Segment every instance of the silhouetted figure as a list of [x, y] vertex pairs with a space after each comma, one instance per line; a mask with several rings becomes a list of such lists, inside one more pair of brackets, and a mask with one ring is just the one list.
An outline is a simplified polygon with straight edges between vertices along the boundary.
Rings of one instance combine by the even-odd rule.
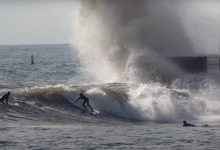
[[9, 91], [8, 93], [4, 95], [0, 98], [0, 102], [4, 104], [5, 104], [3, 101], [6, 100], [6, 105], [7, 103], [8, 105], [8, 100], [10, 93]]
[[187, 123], [186, 121], [183, 121], [183, 126], [192, 127], [197, 127], [193, 124]]
[[[89, 104], [89, 99], [85, 96], [81, 92], [79, 98], [75, 101], [75, 103], [80, 99], [84, 100], [83, 105], [84, 108], [87, 108], [87, 105], [89, 106], [90, 109], [91, 109], [91, 111], [93, 112], [93, 110]], [[86, 105], [87, 104], [87, 105]]]
[[201, 127], [210, 127], [206, 124]]

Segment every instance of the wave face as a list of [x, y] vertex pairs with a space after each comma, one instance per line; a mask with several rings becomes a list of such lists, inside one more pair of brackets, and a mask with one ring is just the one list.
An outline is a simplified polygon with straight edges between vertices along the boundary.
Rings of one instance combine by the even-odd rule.
[[[58, 116], [63, 113], [72, 115], [76, 117], [82, 116], [90, 118], [98, 118], [102, 120], [111, 119], [129, 120], [144, 121], [148, 120], [155, 121], [164, 121], [179, 122], [183, 120], [200, 119], [201, 116], [218, 116], [220, 113], [219, 91], [219, 84], [208, 78], [200, 76], [187, 76], [187, 77], [180, 79], [174, 81], [172, 89], [157, 83], [140, 84], [120, 83], [115, 83], [81, 86], [74, 86], [58, 85], [54, 86], [38, 87], [20, 90], [12, 92], [12, 99], [9, 100], [11, 106], [18, 107], [14, 110], [25, 110], [22, 114], [27, 114], [26, 109], [30, 113], [35, 115], [35, 119], [46, 115], [45, 120], [51, 115], [56, 118], [53, 111], [49, 113], [49, 110], [55, 111]], [[77, 99], [80, 92], [83, 92], [90, 100], [91, 107], [99, 112], [99, 114], [93, 115], [90, 110], [86, 111], [74, 105], [75, 100]], [[64, 117], [64, 122], [68, 122], [68, 117]], [[79, 105], [82, 105], [82, 101], [78, 101]]]

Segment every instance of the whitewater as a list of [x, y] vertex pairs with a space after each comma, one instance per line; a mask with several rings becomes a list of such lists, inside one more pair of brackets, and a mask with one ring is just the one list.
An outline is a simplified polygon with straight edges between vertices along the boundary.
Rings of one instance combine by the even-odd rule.
[[[208, 73], [191, 74], [182, 70], [178, 65], [170, 61], [165, 57], [178, 56], [195, 56], [212, 54], [219, 55], [219, 33], [213, 32], [220, 26], [214, 24], [220, 20], [210, 17], [209, 22], [213, 23], [212, 29], [202, 32], [205, 26], [198, 27], [196, 32], [192, 27], [202, 20], [191, 19], [204, 11], [191, 14], [194, 9], [192, 2], [151, 1], [97, 0], [81, 0], [79, 12], [74, 18], [73, 29], [73, 41], [69, 44], [21, 45], [0, 45], [0, 96], [10, 91], [9, 105], [0, 104], [0, 148], [5, 150], [16, 149], [120, 149], [218, 149], [220, 145], [219, 133], [220, 121], [220, 83], [218, 66], [208, 68]], [[77, 106], [82, 105], [82, 99], [74, 104], [80, 93], [89, 98], [91, 107], [100, 113], [93, 114], [90, 110], [83, 109]], [[191, 128], [184, 128], [181, 123], [185, 120], [198, 126]], [[35, 64], [31, 64], [31, 55], [33, 55]], [[208, 40], [200, 35], [207, 35]], [[207, 60], [212, 63], [218, 60]], [[201, 127], [206, 124], [210, 125], [207, 127]]]

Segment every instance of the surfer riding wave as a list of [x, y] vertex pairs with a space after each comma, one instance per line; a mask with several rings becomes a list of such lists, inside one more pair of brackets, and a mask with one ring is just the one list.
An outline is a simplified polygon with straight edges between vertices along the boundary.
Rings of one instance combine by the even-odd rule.
[[80, 94], [78, 98], [75, 102], [75, 103], [80, 99], [84, 100], [83, 105], [84, 108], [87, 108], [87, 104], [93, 113], [93, 110], [89, 104], [89, 100], [86, 96], [81, 93]]

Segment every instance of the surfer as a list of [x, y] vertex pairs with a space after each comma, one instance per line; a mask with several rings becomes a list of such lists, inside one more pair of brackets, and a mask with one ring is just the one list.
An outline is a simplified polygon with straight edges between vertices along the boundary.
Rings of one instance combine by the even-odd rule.
[[193, 127], [197, 127], [193, 124], [187, 123], [186, 121], [183, 121], [183, 126]]
[[[93, 110], [89, 104], [89, 99], [84, 95], [81, 92], [77, 100], [75, 101], [75, 103], [80, 99], [84, 100], [83, 105], [84, 108], [87, 108], [87, 105], [88, 105], [93, 113]], [[87, 104], [87, 105], [86, 105]]]
[[8, 100], [10, 93], [9, 91], [8, 93], [4, 95], [0, 98], [0, 102], [4, 104], [5, 104], [3, 101], [6, 100], [6, 105], [7, 103], [8, 105]]
[[210, 127], [206, 124], [201, 127]]

